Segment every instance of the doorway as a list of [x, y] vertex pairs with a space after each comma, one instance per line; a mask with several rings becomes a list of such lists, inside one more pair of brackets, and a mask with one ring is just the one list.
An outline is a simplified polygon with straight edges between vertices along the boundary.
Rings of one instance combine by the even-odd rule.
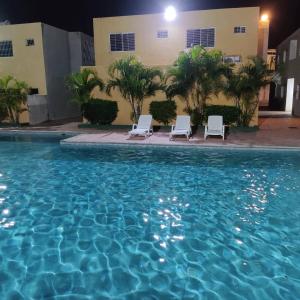
[[293, 106], [294, 94], [294, 78], [289, 78], [287, 82], [286, 102], [285, 109], [286, 112], [292, 113]]

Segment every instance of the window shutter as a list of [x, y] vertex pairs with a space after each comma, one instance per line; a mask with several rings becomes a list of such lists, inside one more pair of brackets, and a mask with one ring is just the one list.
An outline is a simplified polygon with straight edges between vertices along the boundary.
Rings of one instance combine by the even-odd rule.
[[187, 30], [187, 45], [186, 43], [187, 48], [190, 48], [196, 45], [200, 45], [204, 47], [215, 47], [215, 29], [213, 28], [209, 28], [207, 29], [199, 29]]
[[135, 34], [133, 33], [119, 33], [115, 34], [110, 34], [110, 45], [111, 51], [134, 51], [135, 49]]
[[7, 40], [5, 41], [0, 41], [0, 57], [12, 57], [13, 55], [13, 50], [12, 41]]

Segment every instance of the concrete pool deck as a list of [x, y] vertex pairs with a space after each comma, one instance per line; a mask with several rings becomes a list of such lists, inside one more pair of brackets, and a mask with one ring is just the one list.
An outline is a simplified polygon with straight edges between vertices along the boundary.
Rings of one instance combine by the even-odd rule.
[[[300, 149], [300, 118], [289, 117], [278, 118], [259, 118], [259, 130], [247, 132], [243, 131], [231, 130], [224, 141], [220, 138], [209, 137], [206, 141], [203, 138], [203, 130], [198, 130], [196, 134], [188, 141], [184, 138], [178, 138], [173, 141], [169, 141], [169, 134], [166, 132], [156, 132], [148, 138], [129, 138], [127, 131], [123, 130], [108, 130], [88, 129], [78, 128], [79, 123], [75, 122], [69, 123], [63, 125], [44, 127], [46, 126], [32, 127], [22, 130], [14, 130], [14, 132], [19, 132], [23, 131], [30, 132], [53, 132], [70, 133], [72, 137], [62, 140], [61, 143], [64, 146], [88, 146], [95, 147], [104, 144], [129, 144], [152, 145], [175, 146], [188, 146], [242, 148], [283, 148]], [[5, 128], [0, 131], [12, 131], [12, 129]]]
[[198, 146], [203, 147], [256, 148], [283, 148], [300, 149], [300, 118], [287, 117], [281, 118], [276, 118], [260, 118], [259, 123], [260, 130], [247, 132], [243, 131], [232, 130], [231, 129], [224, 142], [220, 137], [210, 137], [205, 141], [203, 137], [203, 130], [198, 130], [196, 134], [188, 141], [184, 138], [178, 138], [173, 141], [169, 141], [169, 134], [166, 132], [157, 132], [148, 138], [144, 139], [143, 137], [129, 138], [127, 131], [102, 131], [86, 133], [88, 132], [83, 132], [79, 135], [66, 139], [60, 143], [64, 146], [89, 146], [94, 147], [103, 144], [131, 144], [152, 145], [175, 146]]

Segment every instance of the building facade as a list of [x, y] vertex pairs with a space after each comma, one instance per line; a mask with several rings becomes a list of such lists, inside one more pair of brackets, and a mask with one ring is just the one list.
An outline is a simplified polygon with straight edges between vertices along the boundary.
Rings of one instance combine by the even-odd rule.
[[[116, 60], [127, 55], [134, 55], [146, 65], [158, 67], [165, 69], [175, 61], [179, 53], [196, 45], [201, 45], [209, 49], [218, 49], [224, 53], [224, 59], [238, 64], [246, 61], [248, 57], [259, 55], [267, 59], [269, 25], [269, 21], [260, 21], [260, 9], [256, 7], [219, 9], [211, 10], [179, 12], [175, 20], [171, 22], [166, 21], [163, 14], [154, 14], [114, 17], [94, 18], [94, 36], [96, 69], [100, 77], [107, 80], [107, 70], [110, 64]], [[116, 91], [111, 97], [118, 101], [119, 111], [115, 124], [130, 124], [130, 107]], [[228, 99], [221, 95], [219, 97], [211, 100], [211, 104], [233, 104]], [[163, 100], [166, 96], [158, 93], [156, 97], [145, 101], [144, 113], [148, 113], [149, 103], [153, 100]], [[183, 113], [184, 105], [181, 101], [177, 101], [179, 114]], [[98, 97], [108, 97], [103, 94], [99, 94]]]
[[28, 96], [28, 111], [23, 113], [21, 117], [21, 122], [35, 124], [50, 120], [57, 120], [81, 115], [78, 106], [70, 101], [70, 95], [65, 86], [65, 79], [70, 73], [79, 71], [81, 66], [94, 65], [93, 38], [79, 32], [69, 32], [41, 23], [30, 23], [28, 24], [4, 25], [0, 26], [0, 76], [11, 75], [20, 80], [27, 82], [30, 87], [36, 91], [35, 95]]
[[277, 66], [278, 70], [281, 74], [280, 81], [276, 88], [276, 97], [280, 98], [283, 101], [285, 101], [285, 111], [290, 112], [296, 116], [300, 116], [300, 28], [296, 31], [279, 45], [277, 49]]

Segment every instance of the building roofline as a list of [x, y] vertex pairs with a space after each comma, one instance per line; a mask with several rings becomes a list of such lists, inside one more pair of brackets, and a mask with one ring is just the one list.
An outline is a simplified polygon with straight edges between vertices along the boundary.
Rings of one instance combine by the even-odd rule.
[[58, 30], [64, 31], [70, 33], [81, 33], [86, 35], [92, 37], [92, 35], [90, 35], [81, 31], [69, 31], [56, 26], [51, 25], [47, 23], [41, 22], [30, 22], [26, 23], [20, 23], [10, 24], [6, 24], [0, 25], [0, 29], [2, 25], [2, 27], [8, 27], [19, 26], [30, 25], [37, 24], [35, 25], [48, 26], [54, 28]]
[[[190, 10], [178, 11], [178, 14], [185, 13], [193, 13], [200, 12], [215, 11], [226, 10], [245, 9], [256, 9], [260, 10], [261, 9], [260, 6], [247, 6], [245, 7], [237, 7], [225, 8], [207, 9]], [[119, 15], [113, 16], [97, 17], [93, 17], [93, 20], [100, 19], [116, 18], [121, 17], [143, 16], [158, 15], [162, 15], [165, 13], [163, 12], [159, 12], [157, 13], [153, 13], [137, 14]]]
[[19, 26], [24, 25], [40, 24], [45, 24], [41, 22], [29, 22], [27, 23], [22, 23], [6, 24], [0, 25], [0, 26], [5, 27]]
[[291, 34], [280, 43], [278, 44], [277, 49], [284, 45], [284, 44], [290, 40], [293, 36], [298, 34], [298, 32], [300, 36], [300, 27], [297, 29]]

